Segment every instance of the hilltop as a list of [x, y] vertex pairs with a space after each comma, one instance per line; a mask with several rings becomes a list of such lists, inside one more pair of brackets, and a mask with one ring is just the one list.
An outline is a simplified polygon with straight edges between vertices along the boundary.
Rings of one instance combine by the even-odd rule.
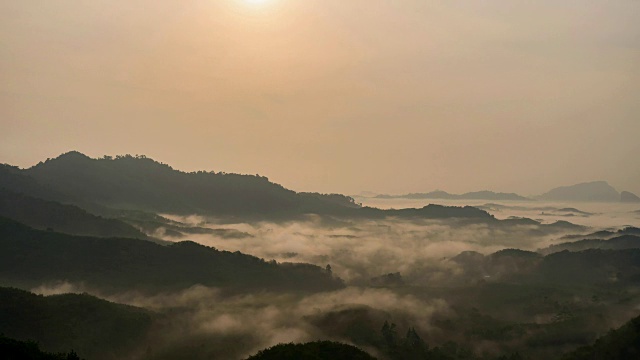
[[24, 170], [6, 165], [0, 170], [0, 188], [44, 199], [74, 204], [85, 209], [116, 209], [187, 215], [196, 214], [243, 220], [288, 219], [310, 214], [357, 218], [368, 217], [404, 216], [430, 218], [454, 217], [492, 219], [487, 212], [473, 208], [440, 207], [434, 206], [403, 211], [383, 210], [359, 206], [353, 198], [338, 194], [298, 193], [259, 175], [245, 175], [211, 171], [183, 172], [144, 156], [127, 155], [94, 159], [78, 152], [72, 151]]

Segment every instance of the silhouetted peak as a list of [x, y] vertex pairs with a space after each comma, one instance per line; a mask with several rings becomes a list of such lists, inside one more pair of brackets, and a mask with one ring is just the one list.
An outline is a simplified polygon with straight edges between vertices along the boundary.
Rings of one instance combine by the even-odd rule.
[[210, 248], [190, 240], [184, 240], [186, 241], [182, 241], [172, 244], [171, 246], [175, 248], [193, 248], [197, 249]]
[[79, 161], [92, 160], [90, 157], [80, 152], [73, 150], [75, 151], [71, 151], [62, 154], [56, 158], [49, 160], [52, 161]]
[[601, 201], [608, 202], [619, 201], [620, 195], [615, 188], [614, 188], [605, 181], [593, 181], [567, 186], [557, 187], [540, 196], [543, 200], [562, 201]]
[[74, 157], [85, 158], [89, 158], [88, 156], [80, 152], [75, 150], [71, 150], [71, 151], [64, 153], [59, 156], [59, 158], [68, 157]]
[[63, 165], [68, 166], [66, 165], [84, 164], [93, 160], [93, 159], [84, 154], [77, 151], [70, 151], [65, 153], [64, 153], [55, 158], [47, 158], [46, 161], [38, 163], [38, 164], [32, 167], [32, 169], [36, 169], [46, 167]]
[[460, 263], [465, 263], [471, 261], [480, 261], [484, 260], [485, 256], [482, 254], [478, 252], [474, 251], [464, 251], [459, 254], [451, 258], [452, 261]]
[[518, 249], [510, 248], [506, 249], [500, 250], [490, 255], [492, 258], [505, 257], [505, 256], [512, 257], [533, 258], [537, 258], [541, 257], [541, 255], [535, 252]]
[[634, 203], [639, 203], [640, 201], [640, 197], [639, 197], [633, 193], [626, 191], [622, 191], [621, 194], [621, 202]]

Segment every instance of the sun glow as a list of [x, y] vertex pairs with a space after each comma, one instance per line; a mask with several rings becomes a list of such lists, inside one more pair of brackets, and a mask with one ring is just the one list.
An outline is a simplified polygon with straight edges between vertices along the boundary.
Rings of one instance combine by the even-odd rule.
[[250, 5], [262, 5], [268, 2], [270, 0], [244, 0], [244, 2]]

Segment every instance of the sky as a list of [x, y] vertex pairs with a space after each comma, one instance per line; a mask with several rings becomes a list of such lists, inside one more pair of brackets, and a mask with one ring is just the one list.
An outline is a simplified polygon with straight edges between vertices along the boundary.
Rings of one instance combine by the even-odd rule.
[[356, 194], [364, 190], [382, 193], [424, 192], [439, 189], [451, 192], [486, 190], [538, 194], [557, 186], [604, 179], [619, 190], [640, 191], [640, 1], [634, 0], [521, 0], [403, 0], [164, 0], [55, 0], [0, 0], [0, 162], [25, 167], [74, 149], [93, 157], [122, 154], [142, 154], [186, 171], [209, 170], [263, 175], [293, 190]]

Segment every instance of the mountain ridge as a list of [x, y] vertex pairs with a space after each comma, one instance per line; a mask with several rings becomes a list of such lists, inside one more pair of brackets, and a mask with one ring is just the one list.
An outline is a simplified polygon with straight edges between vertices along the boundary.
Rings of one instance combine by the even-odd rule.
[[257, 257], [237, 252], [222, 251], [190, 241], [183, 241], [166, 246], [143, 240], [124, 238], [103, 238], [71, 235], [34, 229], [12, 220], [0, 217], [0, 279], [3, 285], [24, 288], [31, 288], [51, 283], [68, 282], [99, 288], [106, 292], [113, 291], [134, 290], [154, 292], [183, 289], [196, 285], [213, 286], [235, 290], [293, 290], [305, 292], [314, 292], [339, 289], [344, 286], [342, 280], [333, 276], [322, 268], [309, 264], [281, 263], [269, 262]]
[[[419, 209], [406, 209], [395, 211], [362, 207], [351, 197], [338, 194], [298, 193], [259, 175], [243, 175], [209, 171], [183, 172], [144, 156], [127, 155], [94, 159], [76, 151], [72, 151], [23, 170], [7, 165], [4, 172], [0, 172], [0, 187], [50, 200], [59, 200], [85, 208], [100, 207], [182, 215], [199, 214], [246, 221], [289, 219], [309, 214], [314, 214], [352, 218], [394, 216], [433, 217], [492, 218], [487, 212], [478, 209], [430, 206]], [[25, 183], [31, 183], [30, 187], [21, 186]]]
[[497, 200], [520, 201], [532, 201], [528, 198], [514, 193], [509, 193], [497, 192], [486, 190], [463, 193], [464, 194], [453, 194], [439, 190], [426, 193], [410, 193], [402, 195], [390, 195], [384, 194], [376, 195], [375, 198], [388, 199], [435, 199], [458, 200]]

